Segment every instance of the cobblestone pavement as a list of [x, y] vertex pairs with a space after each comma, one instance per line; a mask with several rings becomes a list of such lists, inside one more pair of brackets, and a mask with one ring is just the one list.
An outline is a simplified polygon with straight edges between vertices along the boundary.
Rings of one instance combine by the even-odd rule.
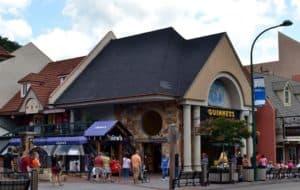
[[[39, 190], [52, 190], [56, 189], [63, 190], [96, 190], [100, 189], [109, 190], [152, 190], [150, 189], [159, 190], [168, 190], [168, 181], [161, 181], [159, 177], [158, 177], [153, 177], [149, 183], [146, 183], [134, 185], [131, 181], [126, 183], [121, 181], [117, 181], [114, 183], [98, 183], [94, 182], [92, 183], [80, 178], [71, 179], [64, 183], [64, 186], [61, 187], [55, 186], [48, 182], [43, 182], [39, 184]], [[228, 184], [222, 185], [212, 184], [206, 187], [187, 187], [179, 188], [179, 190], [194, 190], [198, 189], [211, 190], [228, 190], [232, 189], [239, 190], [264, 190], [268, 189], [277, 190], [300, 190], [300, 179], [292, 180], [269, 181], [263, 182], [249, 182], [233, 184]]]

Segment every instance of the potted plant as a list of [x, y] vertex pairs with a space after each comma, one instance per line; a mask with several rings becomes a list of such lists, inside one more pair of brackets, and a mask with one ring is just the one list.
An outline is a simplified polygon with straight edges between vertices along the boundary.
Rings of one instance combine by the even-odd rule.
[[[247, 138], [250, 136], [250, 132], [248, 129], [247, 123], [244, 121], [232, 119], [222, 118], [212, 118], [214, 119], [209, 119], [204, 122], [201, 126], [200, 130], [200, 134], [207, 137], [210, 142], [216, 144], [220, 144], [222, 147], [222, 151], [221, 155], [224, 155], [225, 147], [235, 146], [238, 145], [241, 147], [245, 146], [242, 141], [243, 138]], [[220, 160], [222, 165], [221, 165], [224, 171], [217, 171], [218, 174], [214, 173], [214, 169], [210, 172], [212, 176], [221, 175], [219, 178], [213, 177], [214, 179], [218, 179], [221, 181], [215, 181], [220, 183], [227, 182], [237, 181], [238, 176], [236, 172], [232, 173], [225, 170], [223, 165], [229, 165], [223, 163], [227, 160], [223, 158]]]

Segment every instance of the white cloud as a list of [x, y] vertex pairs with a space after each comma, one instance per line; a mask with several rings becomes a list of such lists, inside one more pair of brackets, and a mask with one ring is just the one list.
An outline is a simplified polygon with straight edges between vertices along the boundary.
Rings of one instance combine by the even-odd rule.
[[28, 39], [32, 34], [31, 26], [24, 20], [22, 19], [13, 19], [5, 20], [0, 17], [0, 26], [1, 30], [0, 31], [0, 35], [7, 37], [11, 40], [22, 39]]
[[[188, 0], [184, 1], [180, 0], [149, 1], [133, 0], [121, 1], [123, 0], [110, 0], [112, 1], [100, 0], [96, 1], [92, 0], [67, 0], [66, 4], [63, 11], [64, 15], [70, 17], [73, 23], [72, 30], [79, 31], [89, 35], [91, 39], [97, 39], [111, 29], [120, 37], [134, 34], [164, 27], [173, 26], [186, 38], [191, 38], [214, 33], [226, 31], [229, 35], [242, 60], [247, 60], [250, 49], [250, 45], [256, 34], [259, 29], [276, 24], [276, 20], [282, 16], [287, 8], [284, 0], [258, 0], [254, 1], [234, 0], [221, 1], [217, 0]], [[259, 54], [260, 60], [269, 59], [274, 53], [273, 42], [272, 46], [264, 44], [256, 44], [264, 46], [264, 53]]]
[[74, 57], [84, 55], [86, 55], [89, 51], [94, 42], [93, 41], [92, 42], [90, 37], [80, 32], [71, 30], [65, 31], [61, 29], [57, 28], [54, 28], [54, 29], [33, 39], [33, 41], [42, 51], [46, 52], [47, 55], [55, 60], [64, 58], [69, 57]]
[[19, 13], [22, 9], [23, 10], [30, 4], [31, 0], [0, 0], [0, 13], [7, 13], [15, 15], [19, 15]]
[[1, 27], [0, 34], [2, 36], [7, 37], [11, 40], [17, 41], [21, 41], [30, 38], [32, 34], [32, 30], [30, 25], [29, 24], [21, 15], [23, 10], [29, 5], [31, 1], [29, 0], [0, 0], [0, 29]]

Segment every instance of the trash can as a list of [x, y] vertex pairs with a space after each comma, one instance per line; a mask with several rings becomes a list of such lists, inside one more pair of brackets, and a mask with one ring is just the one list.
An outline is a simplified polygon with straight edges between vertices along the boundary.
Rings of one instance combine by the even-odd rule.
[[267, 168], [257, 168], [257, 180], [260, 181], [265, 181], [266, 179], [266, 174]]

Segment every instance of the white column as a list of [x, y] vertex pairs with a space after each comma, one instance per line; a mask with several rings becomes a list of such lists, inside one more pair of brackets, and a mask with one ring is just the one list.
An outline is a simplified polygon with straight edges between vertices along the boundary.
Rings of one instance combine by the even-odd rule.
[[70, 110], [70, 123], [74, 123], [75, 119], [74, 112], [74, 110]]
[[191, 106], [189, 105], [183, 105], [183, 120], [184, 136], [184, 140], [183, 138], [184, 144], [184, 169], [185, 171], [189, 171], [193, 170], [191, 168]]
[[[252, 137], [249, 137], [247, 140], [247, 154], [250, 159], [253, 155], [253, 141]], [[248, 116], [248, 123], [249, 131], [252, 132], [252, 121], [253, 123], [252, 118], [251, 112]]]
[[[246, 154], [247, 154], [247, 143], [245, 138], [242, 138], [243, 147], [241, 149], [241, 154], [242, 156]], [[241, 114], [240, 119], [241, 120], [245, 120], [245, 114], [244, 110]], [[247, 120], [246, 122], [248, 122]]]
[[70, 119], [69, 119], [71, 134], [73, 132], [74, 128], [75, 117], [74, 110], [70, 110]]
[[[196, 171], [201, 171], [201, 136], [199, 134], [197, 135], [194, 134], [193, 137], [193, 162], [194, 168], [192, 168]], [[193, 127], [199, 127], [200, 125], [200, 106], [197, 106], [193, 107]]]

